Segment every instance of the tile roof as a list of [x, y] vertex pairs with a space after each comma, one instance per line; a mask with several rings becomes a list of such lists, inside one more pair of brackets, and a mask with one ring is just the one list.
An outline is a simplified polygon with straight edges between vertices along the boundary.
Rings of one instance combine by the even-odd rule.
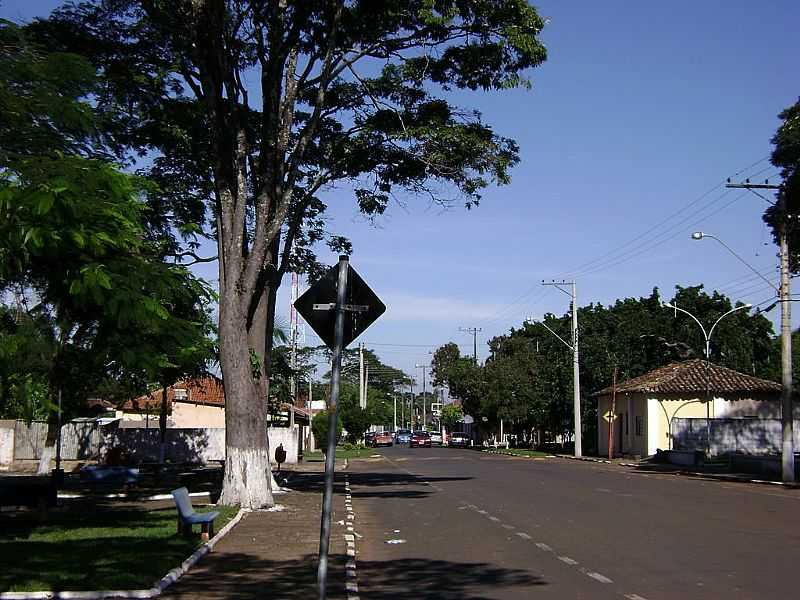
[[[170, 407], [175, 402], [180, 402], [224, 407], [225, 403], [222, 380], [213, 376], [208, 376], [179, 381], [167, 388], [167, 399]], [[153, 411], [160, 409], [163, 388], [159, 388], [146, 395], [127, 401], [122, 405], [121, 410], [128, 412]], [[175, 388], [186, 390], [186, 398], [175, 399]]]
[[[660, 393], [669, 394], [706, 392], [706, 364], [704, 359], [693, 359], [660, 367], [638, 377], [632, 378], [617, 385], [617, 393]], [[709, 389], [713, 393], [776, 393], [781, 391], [782, 387], [779, 383], [751, 376], [710, 362], [708, 368]], [[612, 387], [608, 387], [593, 394], [594, 397], [612, 394]]]

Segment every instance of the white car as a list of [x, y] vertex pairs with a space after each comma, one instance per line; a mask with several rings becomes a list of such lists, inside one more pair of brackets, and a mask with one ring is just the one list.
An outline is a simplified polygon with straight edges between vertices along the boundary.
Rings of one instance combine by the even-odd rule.
[[443, 445], [443, 437], [441, 433], [442, 432], [434, 431], [429, 432], [430, 436], [431, 444], [441, 446]]

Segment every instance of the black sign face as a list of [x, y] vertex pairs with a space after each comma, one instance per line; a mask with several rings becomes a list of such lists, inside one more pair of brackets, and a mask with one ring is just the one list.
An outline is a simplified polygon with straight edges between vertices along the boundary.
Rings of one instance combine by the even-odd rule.
[[[339, 264], [329, 269], [326, 274], [295, 301], [294, 305], [298, 312], [329, 348], [333, 349], [335, 341], [335, 321]], [[348, 263], [348, 269], [344, 326], [343, 349], [347, 346], [385, 312], [386, 307], [352, 267]]]

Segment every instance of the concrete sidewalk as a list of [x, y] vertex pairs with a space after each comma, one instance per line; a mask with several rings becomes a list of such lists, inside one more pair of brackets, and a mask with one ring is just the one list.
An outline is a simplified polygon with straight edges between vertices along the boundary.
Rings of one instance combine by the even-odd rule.
[[[270, 599], [316, 598], [316, 577], [323, 481], [322, 473], [296, 471], [283, 474], [291, 491], [274, 496], [277, 504], [273, 510], [246, 513], [243, 518], [216, 546], [213, 552], [206, 556], [180, 580], [165, 591], [162, 597], [173, 600]], [[332, 599], [346, 598], [345, 585], [345, 525], [337, 523], [344, 520], [343, 475], [336, 474], [329, 565], [328, 597]]]

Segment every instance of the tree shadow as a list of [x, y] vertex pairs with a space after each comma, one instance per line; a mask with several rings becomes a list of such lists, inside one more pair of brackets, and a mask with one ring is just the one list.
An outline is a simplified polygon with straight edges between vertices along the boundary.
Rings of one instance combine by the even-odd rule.
[[[387, 561], [358, 561], [357, 568], [360, 596], [374, 598], [398, 598], [407, 596], [418, 599], [457, 600], [481, 600], [496, 594], [498, 588], [538, 587], [548, 584], [542, 578], [520, 569], [511, 569], [485, 563], [472, 563], [412, 558]], [[199, 569], [167, 590], [164, 597], [184, 600], [202, 598], [206, 600], [227, 599], [306, 599], [316, 597], [317, 555], [309, 554], [297, 559], [269, 560], [247, 553], [223, 553], [207, 556]], [[346, 556], [332, 555], [329, 564], [328, 597], [333, 598], [346, 598], [344, 579]]]
[[[421, 498], [429, 496], [434, 491], [429, 484], [447, 481], [469, 481], [473, 477], [443, 477], [419, 476], [410, 474], [379, 472], [369, 472], [367, 473], [348, 473], [350, 482], [353, 487], [351, 494], [353, 498], [367, 498], [371, 497], [382, 498]], [[324, 487], [324, 473], [296, 473], [287, 481], [286, 486], [297, 491], [322, 493]], [[335, 492], [340, 493], [344, 491], [341, 476], [338, 472], [335, 482]], [[422, 489], [401, 489], [407, 486], [417, 486]], [[396, 489], [379, 489], [384, 487], [391, 487]]]

